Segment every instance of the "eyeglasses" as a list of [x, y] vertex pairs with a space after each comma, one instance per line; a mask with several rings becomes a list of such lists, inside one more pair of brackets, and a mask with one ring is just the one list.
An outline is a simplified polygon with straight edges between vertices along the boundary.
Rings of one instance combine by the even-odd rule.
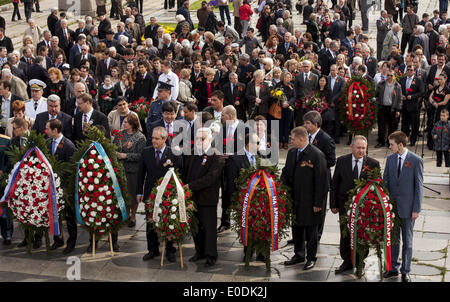
[[393, 75], [392, 74], [388, 74], [387, 77], [393, 77]]

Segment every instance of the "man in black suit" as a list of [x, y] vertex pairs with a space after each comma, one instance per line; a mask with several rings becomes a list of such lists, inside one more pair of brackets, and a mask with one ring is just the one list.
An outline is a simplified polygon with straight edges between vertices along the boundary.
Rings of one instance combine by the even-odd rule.
[[421, 99], [423, 95], [424, 91], [424, 85], [421, 79], [415, 76], [415, 66], [411, 64], [407, 66], [406, 76], [401, 78], [399, 82], [401, 86], [402, 90], [402, 110], [401, 114], [402, 118], [402, 124], [401, 131], [404, 132], [408, 137], [411, 132], [410, 140], [410, 146], [414, 146], [417, 140], [418, 135], [419, 131], [420, 117], [419, 117], [421, 105]]
[[51, 38], [52, 36], [50, 31], [46, 30], [45, 30], [43, 34], [44, 37], [43, 40], [38, 43], [36, 49], [38, 50], [42, 47], [40, 46], [44, 46], [49, 49], [50, 49], [51, 45]]
[[47, 24], [48, 28], [50, 31], [52, 36], [55, 36], [57, 31], [55, 26], [59, 19], [58, 16], [58, 10], [57, 8], [53, 8], [51, 9], [51, 13], [48, 17], [47, 20]]
[[321, 212], [325, 211], [323, 201], [326, 199], [329, 183], [327, 176], [326, 160], [324, 155], [316, 146], [309, 144], [307, 130], [302, 126], [294, 128], [291, 132], [291, 141], [294, 147], [288, 153], [286, 160], [286, 164], [282, 170], [281, 181], [291, 189], [291, 194], [294, 201], [294, 213], [296, 216], [296, 220], [293, 225], [294, 255], [290, 260], [283, 263], [286, 265], [292, 265], [305, 261], [305, 240], [306, 242], [306, 262], [304, 266], [304, 270], [309, 270], [315, 266], [318, 242], [318, 225], [322, 220], [322, 216]]
[[362, 46], [362, 52], [364, 64], [366, 65], [368, 74], [373, 78], [377, 72], [378, 64], [378, 62], [376, 58], [372, 56], [370, 56], [370, 47], [364, 44]]
[[435, 54], [437, 46], [437, 45], [439, 42], [439, 33], [433, 29], [433, 26], [431, 22], [427, 22], [426, 24], [425, 22], [425, 32], [429, 39], [429, 51], [430, 55]]
[[45, 133], [47, 121], [55, 119], [61, 121], [62, 129], [60, 132], [64, 135], [64, 137], [68, 139], [72, 139], [72, 117], [69, 115], [61, 111], [61, 107], [60, 100], [59, 96], [52, 94], [47, 99], [47, 107], [48, 111], [40, 113], [36, 116], [35, 122], [33, 126], [33, 130], [35, 130], [39, 133]]
[[61, 20], [61, 29], [57, 32], [56, 36], [59, 38], [59, 45], [58, 45], [64, 52], [66, 56], [66, 58], [69, 58], [70, 52], [70, 50], [73, 44], [74, 39], [73, 41], [74, 32], [69, 28], [68, 27], [68, 22], [66, 19], [62, 19], [64, 20]]
[[[166, 145], [168, 134], [165, 128], [161, 127], [157, 127], [152, 130], [151, 138], [152, 146], [145, 147], [142, 152], [141, 161], [139, 167], [137, 188], [136, 190], [138, 203], [140, 203], [148, 198], [154, 186], [157, 185], [157, 181], [166, 174], [169, 168], [182, 169], [182, 157], [173, 155], [170, 147]], [[151, 224], [147, 222], [147, 245], [148, 253], [143, 258], [144, 261], [149, 260], [159, 255], [159, 244], [158, 237], [154, 229], [152, 229]], [[175, 262], [175, 254], [176, 250], [171, 240], [166, 246], [166, 255], [169, 262]]]
[[292, 34], [290, 32], [286, 32], [284, 35], [284, 43], [280, 43], [277, 47], [276, 52], [276, 54], [281, 54], [286, 58], [290, 58], [290, 55], [298, 50], [295, 44], [290, 42], [292, 38]]
[[[301, 100], [309, 93], [314, 90], [318, 87], [318, 76], [311, 71], [312, 63], [308, 60], [304, 60], [302, 63], [302, 68], [303, 72], [297, 74], [294, 82], [296, 94], [296, 98]], [[302, 123], [303, 113], [302, 109], [298, 110], [300, 111], [296, 111], [295, 121], [297, 125], [298, 124]]]
[[99, 61], [98, 66], [97, 64], [96, 76], [99, 82], [99, 83], [103, 83], [105, 75], [111, 75], [111, 68], [115, 66], [118, 64], [116, 60], [110, 57], [110, 52], [108, 48], [105, 48], [103, 52], [103, 59]]
[[232, 71], [229, 75], [229, 83], [225, 84], [222, 88], [225, 96], [224, 101], [225, 106], [229, 105], [233, 105], [236, 109], [237, 113], [237, 118], [244, 122], [248, 121], [246, 117], [245, 96], [246, 85], [238, 82], [238, 75]]
[[247, 54], [242, 54], [239, 59], [239, 64], [238, 68], [236, 72], [238, 75], [238, 79], [240, 83], [243, 83], [247, 85], [253, 78], [253, 74], [255, 70], [256, 72], [256, 67], [251, 64], [250, 63], [250, 56]]
[[[339, 217], [347, 215], [345, 208], [345, 203], [349, 200], [348, 192], [355, 187], [354, 180], [360, 178], [367, 178], [367, 172], [376, 168], [380, 168], [380, 165], [378, 161], [367, 156], [366, 157], [367, 139], [363, 136], [358, 135], [354, 137], [350, 146], [352, 153], [350, 154], [344, 155], [338, 158], [332, 181], [330, 196], [330, 208], [333, 214], [339, 213]], [[344, 237], [342, 232], [348, 227], [346, 226], [340, 225], [341, 236], [340, 237], [340, 255], [344, 262], [340, 266], [334, 273], [338, 274], [353, 268], [351, 259], [350, 236]]]
[[204, 77], [203, 73], [201, 69], [201, 62], [199, 61], [195, 61], [193, 64], [190, 80], [190, 81], [192, 84], [192, 91], [194, 92], [199, 89], [202, 84]]
[[319, 243], [323, 232], [323, 230], [326, 212], [327, 196], [328, 196], [329, 186], [331, 182], [331, 168], [336, 164], [335, 145], [334, 140], [325, 132], [320, 128], [322, 124], [322, 119], [320, 114], [316, 111], [310, 111], [305, 114], [303, 118], [304, 120], [304, 126], [308, 132], [309, 143], [315, 146], [322, 151], [325, 156], [326, 160], [327, 172], [327, 185], [328, 183], [326, 194], [324, 201], [322, 215], [322, 219], [318, 226], [318, 241]]
[[[162, 104], [162, 118], [150, 124], [147, 130], [148, 132], [147, 145], [150, 145], [151, 134], [156, 127], [161, 127], [165, 128], [168, 133], [168, 138], [166, 142], [168, 146], [171, 146], [172, 141], [173, 137], [174, 137], [182, 132], [182, 128], [175, 124], [177, 115], [178, 114], [177, 110], [177, 106], [174, 101], [169, 101]], [[176, 132], [180, 129], [181, 131]]]
[[148, 71], [150, 67], [149, 66], [147, 61], [140, 61], [138, 64], [138, 68], [139, 72], [136, 76], [133, 93], [133, 100], [137, 100], [142, 97], [148, 100], [152, 97], [155, 88], [157, 83], [155, 79], [152, 74]]
[[[9, 81], [4, 80], [0, 81], [0, 108], [2, 108], [3, 109], [2, 114], [3, 118], [1, 119], [5, 122], [4, 126], [6, 123], [7, 119], [13, 117], [12, 103], [17, 100], [23, 101], [23, 99], [18, 96], [12, 94], [11, 91], [11, 85]], [[3, 106], [4, 103], [10, 105]], [[4, 110], [3, 107], [7, 108], [7, 110]]]
[[197, 210], [197, 216], [199, 224], [199, 228], [198, 233], [194, 236], [195, 250], [195, 255], [188, 260], [194, 262], [206, 258], [205, 266], [208, 267], [215, 265], [217, 258], [217, 234], [216, 230], [217, 224], [217, 207], [219, 195], [220, 181], [224, 162], [221, 155], [217, 155], [216, 150], [210, 147], [213, 140], [211, 129], [207, 128], [201, 128], [197, 130], [195, 138], [195, 154], [187, 156], [184, 172], [184, 178], [185, 182], [184, 189], [189, 189], [193, 191], [193, 197]]
[[[94, 99], [97, 93], [97, 87], [96, 82], [94, 78], [94, 75], [90, 74], [90, 70], [88, 66], [84, 65], [81, 65], [79, 69], [80, 69], [80, 77], [81, 81], [85, 83], [88, 89], [90, 95], [91, 95]], [[86, 62], [83, 59], [82, 63]]]
[[98, 19], [100, 22], [98, 26], [98, 38], [101, 39], [105, 39], [106, 37], [106, 32], [110, 31], [111, 29], [111, 24], [110, 20], [106, 17], [104, 13], [101, 13], [98, 17]]
[[334, 112], [334, 123], [333, 128], [331, 132], [334, 140], [336, 144], [340, 144], [340, 122], [341, 116], [340, 118], [339, 104], [338, 100], [341, 95], [345, 85], [345, 79], [338, 75], [338, 68], [336, 64], [332, 64], [330, 68], [330, 74], [327, 79], [328, 86], [331, 92], [331, 108]]
[[76, 99], [78, 111], [74, 118], [73, 133], [73, 138], [74, 142], [76, 142], [85, 139], [85, 134], [84, 136], [83, 131], [86, 125], [96, 126], [97, 125], [101, 126], [105, 129], [105, 133], [104, 133], [107, 138], [110, 138], [110, 131], [107, 117], [100, 111], [94, 110], [92, 97], [87, 93], [82, 94]]
[[319, 63], [321, 67], [322, 74], [327, 75], [330, 73], [331, 64], [332, 65], [336, 63], [336, 58], [338, 54], [339, 47], [337, 42], [335, 41], [331, 41], [329, 45], [329, 48], [324, 48], [324, 51], [319, 52]]
[[157, 24], [157, 21], [155, 17], [151, 17], [150, 20], [150, 24], [145, 27], [144, 36], [145, 39], [150, 38], [153, 40], [153, 45], [158, 45], [157, 32], [157, 31], [160, 26], [161, 25]]
[[[56, 156], [59, 161], [67, 162], [71, 163], [71, 158], [76, 149], [72, 141], [62, 134], [63, 128], [63, 124], [60, 120], [55, 118], [56, 119], [48, 120], [45, 124], [45, 129], [48, 136], [47, 145], [52, 155]], [[77, 225], [75, 219], [75, 215], [71, 209], [67, 209], [67, 213], [66, 218], [69, 237], [67, 241], [67, 246], [63, 253], [63, 254], [67, 254], [74, 250], [77, 236]], [[64, 239], [62, 231], [62, 218], [59, 222], [61, 235], [57, 236], [54, 236], [54, 242], [50, 249], [54, 250], [64, 245]], [[65, 182], [62, 177], [63, 184]]]
[[105, 33], [105, 38], [99, 41], [105, 43], [107, 48], [114, 47], [118, 48], [117, 47], [119, 44], [118, 40], [115, 40], [114, 37], [114, 32], [111, 30], [110, 30]]
[[37, 79], [43, 82], [43, 83], [47, 83], [50, 81], [48, 72], [47, 71], [43, 66], [44, 61], [44, 57], [38, 55], [35, 59], [33, 64], [29, 66], [27, 73], [27, 75], [29, 79]]
[[331, 25], [330, 27], [328, 36], [332, 39], [341, 41], [346, 38], [346, 34], [347, 26], [345, 21], [340, 20], [340, 15], [336, 13], [334, 15], [334, 21]]

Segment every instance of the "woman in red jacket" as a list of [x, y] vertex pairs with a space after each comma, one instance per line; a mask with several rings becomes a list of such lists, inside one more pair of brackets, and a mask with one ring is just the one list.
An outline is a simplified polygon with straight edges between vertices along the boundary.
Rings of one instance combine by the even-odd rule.
[[242, 5], [239, 9], [239, 16], [242, 27], [242, 37], [246, 36], [247, 31], [250, 20], [250, 17], [253, 13], [248, 0], [244, 0]]

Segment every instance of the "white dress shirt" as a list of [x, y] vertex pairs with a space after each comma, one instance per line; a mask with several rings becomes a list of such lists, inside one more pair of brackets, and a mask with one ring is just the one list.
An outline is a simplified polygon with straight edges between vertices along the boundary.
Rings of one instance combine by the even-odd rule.
[[[358, 169], [358, 176], [362, 175], [361, 174], [362, 167], [363, 163], [363, 158], [359, 158], [357, 163]], [[355, 163], [356, 158], [355, 158], [353, 154], [352, 157], [352, 171], [353, 171]]]

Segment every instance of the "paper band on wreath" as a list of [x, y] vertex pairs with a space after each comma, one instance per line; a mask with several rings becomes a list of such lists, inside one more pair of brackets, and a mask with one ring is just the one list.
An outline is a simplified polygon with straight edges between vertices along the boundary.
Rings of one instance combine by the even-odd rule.
[[[352, 101], [353, 95], [353, 90], [355, 89], [359, 90], [360, 93], [362, 98], [364, 98], [364, 93], [359, 85], [359, 82], [353, 82], [348, 89], [348, 95], [347, 99], [349, 115], [349, 120], [353, 120], [353, 109], [352, 105], [353, 105]], [[366, 112], [366, 107], [364, 112], [364, 116]]]
[[162, 202], [162, 197], [165, 191], [167, 185], [172, 177], [173, 176], [176, 186], [177, 194], [176, 198], [178, 201], [179, 206], [179, 210], [180, 222], [186, 223], [187, 221], [185, 198], [184, 191], [178, 178], [177, 177], [173, 167], [166, 172], [166, 173], [161, 183], [157, 188], [157, 193], [156, 195], [154, 209], [152, 218], [155, 223], [159, 222], [160, 218], [158, 214], [159, 214], [160, 210], [160, 205]]
[[78, 190], [79, 168], [82, 161], [87, 152], [91, 151], [92, 145], [97, 150], [102, 157], [104, 163], [110, 174], [114, 191], [116, 196], [117, 202], [122, 214], [122, 221], [125, 221], [127, 218], [127, 214], [125, 202], [121, 192], [120, 186], [115, 172], [111, 162], [102, 145], [98, 142], [93, 142], [87, 149], [82, 156], [80, 160], [77, 165], [76, 173], [75, 190], [75, 201], [76, 215], [77, 219], [80, 224], [84, 224], [84, 223], [80, 215], [79, 201]]
[[271, 251], [276, 251], [278, 248], [278, 223], [279, 217], [277, 195], [275, 184], [272, 178], [268, 176], [267, 172], [263, 170], [259, 170], [254, 173], [248, 186], [246, 194], [243, 203], [243, 207], [241, 215], [241, 237], [243, 245], [246, 246], [248, 245], [248, 220], [249, 208], [250, 202], [255, 190], [257, 185], [262, 179], [265, 183], [267, 188], [269, 188], [268, 192], [269, 198], [271, 202], [270, 212], [271, 216]]
[[[47, 193], [49, 197], [49, 200], [47, 208], [49, 212], [49, 230], [51, 235], [59, 236], [60, 235], [57, 204], [56, 190], [55, 183], [54, 174], [51, 166], [47, 159], [43, 153], [39, 148], [35, 146], [35, 147], [28, 149], [22, 158], [20, 162], [16, 163], [12, 171], [12, 176], [5, 189], [4, 194], [0, 201], [2, 203], [9, 199], [14, 192], [18, 181], [17, 177], [19, 173], [21, 165], [28, 157], [33, 151], [35, 152], [37, 157], [49, 170], [50, 181], [48, 186]], [[6, 216], [6, 211], [4, 211], [3, 216]]]

